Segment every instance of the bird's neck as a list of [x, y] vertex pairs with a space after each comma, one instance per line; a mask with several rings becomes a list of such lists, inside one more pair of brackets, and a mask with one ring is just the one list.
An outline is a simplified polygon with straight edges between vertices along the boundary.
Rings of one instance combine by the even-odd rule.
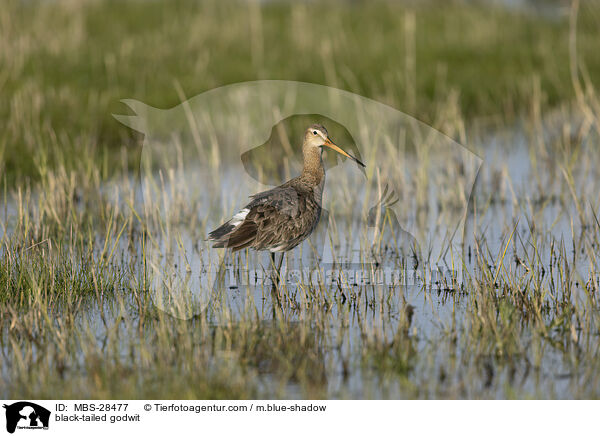
[[304, 164], [303, 166], [302, 177], [313, 186], [318, 186], [322, 184], [325, 177], [325, 173], [323, 165], [321, 149], [319, 148], [312, 148], [303, 150]]

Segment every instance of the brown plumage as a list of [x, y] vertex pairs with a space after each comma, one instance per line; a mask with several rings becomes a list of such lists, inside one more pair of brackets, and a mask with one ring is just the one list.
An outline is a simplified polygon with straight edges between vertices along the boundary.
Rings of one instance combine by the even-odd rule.
[[214, 241], [213, 248], [229, 248], [235, 251], [245, 248], [270, 251], [274, 260], [274, 252], [282, 252], [279, 266], [283, 258], [283, 253], [296, 247], [311, 234], [319, 222], [325, 174], [322, 158], [322, 146], [327, 146], [357, 162], [364, 167], [364, 164], [341, 149], [330, 140], [325, 126], [314, 124], [306, 130], [302, 147], [304, 163], [301, 175], [275, 188], [250, 196], [253, 200], [228, 221], [209, 233], [209, 240]]

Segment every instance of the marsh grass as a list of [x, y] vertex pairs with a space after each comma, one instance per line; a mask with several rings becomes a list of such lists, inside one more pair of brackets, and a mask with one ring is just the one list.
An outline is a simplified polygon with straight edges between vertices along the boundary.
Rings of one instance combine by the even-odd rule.
[[[353, 6], [332, 17], [333, 25], [317, 34], [309, 31], [284, 34], [277, 45], [269, 44], [282, 25], [311, 29], [310, 5], [231, 5], [145, 2], [39, 5], [29, 20], [30, 3], [11, 2], [1, 14], [5, 63], [2, 93], [9, 93], [11, 104], [2, 117], [7, 128], [0, 144], [3, 185], [0, 261], [0, 393], [7, 398], [596, 398], [600, 395], [598, 285], [599, 201], [598, 103], [592, 90], [598, 61], [590, 55], [595, 29], [584, 21], [580, 40], [583, 77], [575, 81], [582, 93], [572, 92], [566, 45], [569, 24], [560, 19], [541, 20], [502, 9], [487, 15], [482, 7], [453, 4], [440, 10], [415, 7], [413, 14], [393, 4]], [[200, 242], [209, 228], [237, 207], [217, 189], [202, 198], [177, 173], [156, 175], [160, 195], [144, 205], [138, 181], [140, 174], [129, 170], [139, 158], [117, 147], [131, 134], [106, 120], [117, 98], [140, 95], [157, 106], [178, 103], [178, 95], [170, 90], [175, 76], [189, 94], [224, 83], [274, 74], [345, 87], [400, 106], [410, 104], [436, 127], [480, 153], [485, 161], [470, 199], [454, 186], [463, 169], [450, 158], [441, 169], [434, 167], [425, 147], [414, 152], [422, 164], [414, 171], [399, 175], [383, 146], [364, 151], [371, 162], [384, 162], [371, 172], [364, 205], [352, 201], [357, 186], [344, 183], [330, 193], [329, 239], [333, 264], [344, 265], [357, 253], [365, 281], [352, 283], [340, 267], [331, 286], [322, 278], [285, 281], [279, 297], [271, 294], [269, 282], [233, 287], [223, 281], [207, 310], [193, 311], [184, 303], [179, 318], [159, 309], [145, 247], [173, 247], [173, 257], [183, 260], [171, 270], [184, 275], [187, 267], [201, 261], [205, 248]], [[448, 250], [441, 263], [462, 274], [404, 284], [398, 278], [382, 285], [373, 279], [376, 267], [370, 243], [359, 222], [382, 192], [384, 180], [396, 181], [404, 209], [396, 211], [400, 220], [417, 210], [423, 220], [440, 211], [468, 205], [464, 251]], [[433, 262], [412, 263], [392, 244], [383, 242], [376, 252], [385, 267], [426, 274]], [[284, 48], [292, 46], [308, 57], [319, 46], [323, 71], [286, 59]], [[261, 257], [243, 252], [227, 260], [228, 270], [242, 277]], [[226, 162], [211, 161], [202, 169], [207, 176], [227, 186]], [[318, 260], [305, 245], [296, 259], [313, 267]], [[493, 132], [473, 116], [492, 115], [501, 119]], [[423, 188], [431, 176], [448, 188], [432, 194]], [[216, 32], [214, 28], [226, 13], [231, 21], [230, 32]], [[153, 46], [153, 70], [139, 71], [150, 55], [140, 46]], [[398, 46], [397, 57], [390, 57], [387, 41], [415, 41]], [[411, 55], [419, 65], [439, 65], [411, 73]], [[197, 46], [212, 47], [197, 56], [185, 56]], [[373, 56], [355, 61], [354, 52], [369, 51]], [[507, 44], [498, 34], [531, 44]], [[433, 40], [425, 36], [433, 29], [446, 37]], [[358, 26], [367, 26], [368, 39], [359, 37]], [[51, 32], [43, 24], [53, 20], [59, 30]], [[166, 215], [160, 212], [167, 199], [172, 206]], [[495, 74], [481, 74], [483, 65]], [[406, 86], [416, 85], [412, 97]]]
[[[40, 166], [41, 188], [11, 191], [6, 200], [1, 266], [2, 302], [2, 392], [8, 397], [54, 397], [58, 391], [65, 397], [152, 397], [205, 398], [298, 397], [450, 398], [597, 397], [598, 393], [597, 245], [600, 228], [590, 205], [597, 201], [588, 164], [597, 162], [596, 133], [592, 132], [576, 147], [579, 159], [571, 161], [558, 152], [572, 140], [568, 134], [556, 139], [551, 157], [519, 181], [504, 161], [497, 160], [483, 168], [473, 197], [470, 253], [454, 260], [466, 271], [460, 282], [445, 276], [446, 281], [406, 284], [349, 283], [341, 271], [337, 285], [328, 286], [322, 280], [285, 284], [279, 299], [270, 293], [269, 283], [224, 290], [209, 308], [183, 321], [156, 308], [141, 247], [151, 226], [165, 225], [163, 237], [183, 232], [199, 238], [210, 224], [209, 218], [191, 219], [199, 206], [188, 201], [189, 187], [180, 183], [165, 191], [174, 202], [174, 220], [146, 215], [127, 171], [105, 183], [95, 169], [68, 177], [65, 173]], [[351, 249], [339, 241], [354, 228], [354, 208], [336, 204], [331, 220], [336, 259], [349, 258]], [[523, 191], [532, 181], [546, 177], [554, 166], [570, 167], [563, 179], [543, 184], [544, 191]], [[245, 252], [231, 259], [230, 268], [241, 273], [254, 258]], [[394, 248], [384, 243], [385, 262], [397, 265], [404, 257], [394, 255]], [[369, 278], [369, 250], [360, 251]], [[344, 185], [332, 197], [343, 198], [351, 187]], [[200, 251], [184, 250], [191, 263]], [[395, 169], [380, 166], [381, 179]], [[553, 142], [528, 140], [529, 147]], [[562, 124], [559, 131], [572, 130], [571, 121]], [[361, 247], [369, 247], [361, 233]], [[209, 175], [220, 168], [207, 168]]]

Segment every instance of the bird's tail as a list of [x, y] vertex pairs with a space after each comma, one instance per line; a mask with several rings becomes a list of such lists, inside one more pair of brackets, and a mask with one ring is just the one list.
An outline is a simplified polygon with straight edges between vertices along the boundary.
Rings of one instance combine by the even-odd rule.
[[213, 248], [232, 248], [235, 252], [252, 244], [256, 236], [257, 230], [256, 224], [251, 221], [244, 221], [249, 211], [248, 209], [243, 209], [228, 221], [209, 233], [209, 240], [214, 242]]
[[228, 236], [235, 228], [235, 226], [231, 224], [231, 219], [208, 234], [208, 240], [216, 243], [212, 247], [221, 248], [225, 246], [220, 244], [225, 243], [228, 238]]

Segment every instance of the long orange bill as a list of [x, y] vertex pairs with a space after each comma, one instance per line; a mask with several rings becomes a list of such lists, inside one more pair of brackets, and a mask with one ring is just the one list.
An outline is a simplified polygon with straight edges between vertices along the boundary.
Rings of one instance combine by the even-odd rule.
[[325, 142], [324, 145], [325, 145], [343, 155], [351, 159], [363, 167], [366, 167], [365, 164], [353, 156], [352, 156], [343, 150], [334, 143], [328, 138]]

